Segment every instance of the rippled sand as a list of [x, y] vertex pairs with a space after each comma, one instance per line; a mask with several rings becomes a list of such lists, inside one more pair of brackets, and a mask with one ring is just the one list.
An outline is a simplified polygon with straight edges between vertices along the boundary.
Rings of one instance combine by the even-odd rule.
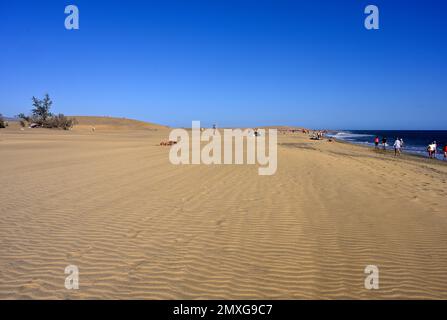
[[[237, 299], [356, 298], [447, 298], [447, 166], [438, 162], [418, 161], [409, 156], [399, 159], [360, 147], [328, 141], [312, 141], [302, 134], [279, 136], [277, 173], [272, 176], [258, 176], [257, 165], [204, 166], [173, 166], [168, 159], [169, 148], [157, 146], [170, 132], [161, 126], [98, 124], [94, 133], [89, 130], [91, 123], [85, 122], [78, 129], [70, 132], [42, 130], [20, 130], [14, 126], [0, 132], [0, 298], [65, 299], [93, 298], [112, 299], [198, 299], [233, 298]], [[378, 265], [380, 272], [380, 289], [372, 291], [364, 289], [365, 265]], [[80, 290], [66, 291], [64, 269], [68, 265], [78, 265], [80, 273]]]

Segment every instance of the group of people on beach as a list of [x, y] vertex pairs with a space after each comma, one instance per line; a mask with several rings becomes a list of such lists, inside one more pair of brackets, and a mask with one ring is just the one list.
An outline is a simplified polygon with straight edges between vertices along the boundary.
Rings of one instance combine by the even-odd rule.
[[[399, 156], [404, 146], [404, 142], [402, 138], [397, 137], [395, 141], [393, 146], [394, 148], [394, 152], [395, 156]], [[428, 145], [427, 149], [428, 155], [430, 159], [435, 159], [436, 157], [437, 149], [437, 145], [436, 141], [433, 141], [432, 143]], [[375, 148], [375, 149], [379, 149], [379, 144], [381, 143], [383, 150], [386, 150], [387, 144], [387, 138], [383, 137], [381, 141], [377, 135], [374, 140]], [[446, 143], [443, 148], [444, 158], [447, 162], [447, 143]]]
[[311, 135], [310, 134], [310, 139], [315, 140], [323, 140], [327, 131], [323, 130], [324, 131], [313, 131]]
[[[403, 149], [404, 143], [404, 142], [402, 138], [396, 138], [396, 139], [393, 146], [395, 150], [395, 155], [400, 155], [401, 153], [401, 149]], [[380, 140], [378, 136], [376, 136], [374, 140], [375, 148], [375, 149], [379, 149], [379, 144], [381, 143], [381, 145], [383, 150], [386, 150], [387, 144], [387, 139], [388, 138], [384, 137]]]
[[[438, 142], [434, 141], [432, 143], [427, 146], [427, 150], [429, 158], [436, 158], [437, 148], [437, 143]], [[447, 160], [447, 143], [446, 143], [443, 148], [442, 150], [444, 154], [444, 160]]]
[[[438, 142], [434, 141], [427, 146], [428, 157], [431, 159], [436, 159], [437, 149], [437, 143]], [[445, 143], [444, 148], [443, 146], [442, 151], [444, 155], [443, 159], [446, 161], [447, 161], [447, 143]]]

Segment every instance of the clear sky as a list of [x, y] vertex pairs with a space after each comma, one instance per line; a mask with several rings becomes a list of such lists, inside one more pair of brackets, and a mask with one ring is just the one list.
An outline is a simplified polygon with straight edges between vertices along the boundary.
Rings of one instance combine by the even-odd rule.
[[[54, 100], [53, 111], [73, 115], [105, 115], [133, 118], [174, 126], [190, 126], [192, 120], [200, 120], [205, 125], [216, 123], [220, 126], [298, 125], [316, 128], [347, 129], [447, 129], [447, 0], [421, 0], [403, 1], [395, 0], [271, 1], [253, 0], [115, 1], [111, 0], [29, 1], [0, 1], [0, 112], [8, 116], [31, 111], [31, 96], [43, 96], [47, 91]], [[380, 30], [365, 30], [364, 25], [364, 8], [369, 4], [378, 5], [380, 12]], [[80, 30], [69, 31], [64, 28], [65, 5], [76, 4], [80, 11]]]

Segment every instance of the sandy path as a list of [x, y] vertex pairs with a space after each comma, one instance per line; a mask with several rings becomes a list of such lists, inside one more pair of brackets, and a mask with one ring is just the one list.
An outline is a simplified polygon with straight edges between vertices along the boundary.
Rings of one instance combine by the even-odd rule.
[[[280, 136], [277, 174], [272, 176], [258, 176], [256, 166], [172, 166], [168, 160], [168, 148], [155, 146], [168, 133], [162, 129], [154, 132], [86, 133], [8, 132], [0, 138], [2, 185], [0, 192], [0, 298], [148, 298], [250, 298], [447, 298], [447, 207], [446, 194], [447, 166], [409, 160], [396, 160], [359, 147], [327, 142], [311, 142], [303, 136]], [[69, 291], [64, 288], [64, 268], [71, 263], [80, 268], [80, 291]], [[364, 290], [364, 267], [370, 264], [380, 267], [380, 291]]]

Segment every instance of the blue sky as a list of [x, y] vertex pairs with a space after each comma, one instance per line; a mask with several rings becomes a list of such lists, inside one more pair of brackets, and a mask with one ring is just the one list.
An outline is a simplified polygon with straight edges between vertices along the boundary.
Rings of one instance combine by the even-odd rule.
[[[190, 126], [192, 120], [199, 120], [206, 125], [216, 123], [220, 126], [296, 125], [318, 128], [347, 129], [447, 129], [447, 4], [443, 0], [387, 1], [340, 0], [336, 1], [264, 1], [260, 0], [154, 1], [73, 0], [69, 1], [18, 1], [0, 1], [0, 113], [10, 116], [31, 110], [31, 96], [42, 96], [47, 91], [54, 100], [53, 111], [73, 115], [105, 115], [133, 118], [175, 126]], [[69, 4], [78, 5], [80, 12], [80, 30], [70, 32], [64, 28], [64, 7]], [[380, 30], [370, 31], [364, 28], [364, 8], [370, 3], [380, 8]]]

